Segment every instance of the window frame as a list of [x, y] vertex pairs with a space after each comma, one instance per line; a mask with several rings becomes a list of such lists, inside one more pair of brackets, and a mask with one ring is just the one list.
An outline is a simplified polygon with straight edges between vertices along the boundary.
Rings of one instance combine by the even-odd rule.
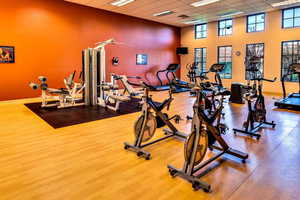
[[[266, 13], [264, 12], [260, 13], [259, 13], [248, 15], [246, 18], [246, 32], [248, 33], [263, 32], [265, 31], [266, 25]], [[258, 21], [256, 19], [255, 21], [255, 31], [249, 31], [249, 28], [248, 28], [250, 24], [249, 23], [249, 17], [260, 15], [264, 14], [262, 15], [264, 15], [264, 20], [263, 25], [264, 23], [264, 29], [261, 31], [257, 31], [256, 28], [257, 24], [260, 24], [256, 22]]]
[[[217, 59], [219, 64], [220, 62], [220, 48], [225, 47], [231, 47], [231, 71], [230, 78], [222, 77], [222, 74], [224, 73], [220, 73], [221, 79], [233, 79], [233, 72], [232, 74], [233, 70], [233, 59], [232, 61], [233, 57], [233, 53], [232, 55], [233, 51], [233, 46], [231, 45], [225, 45], [221, 46], [218, 46], [217, 49]], [[226, 48], [225, 51], [226, 53]], [[226, 55], [225, 56], [226, 58]]]
[[[299, 43], [299, 48], [300, 46], [300, 40], [289, 40], [287, 41], [282, 41], [281, 44], [281, 65], [280, 67], [281, 75], [280, 77], [282, 78], [284, 74], [283, 73], [284, 69], [283, 71], [284, 68], [283, 67], [283, 49], [284, 45], [282, 44], [290, 42], [292, 43], [297, 42]], [[292, 78], [290, 79], [284, 81], [286, 82], [298, 82], [298, 79], [294, 80]], [[294, 57], [294, 54], [293, 52], [292, 57]], [[294, 52], [294, 49], [293, 51]], [[300, 56], [300, 53], [299, 54]], [[300, 59], [299, 60], [300, 62]]]
[[[201, 23], [203, 24], [198, 24], [194, 26], [194, 37], [196, 40], [199, 39], [203, 39], [207, 38], [208, 27], [208, 23]], [[200, 26], [204, 26], [202, 25], [206, 25], [206, 31], [205, 29], [206, 35], [206, 37], [202, 37], [198, 38], [197, 35], [198, 31], [197, 33], [197, 27]], [[200, 31], [202, 33], [205, 31]]]
[[[300, 24], [299, 26], [295, 26], [295, 18], [299, 18], [300, 20], [300, 15], [299, 17], [295, 17], [295, 9], [300, 8], [300, 6], [295, 6], [297, 7], [293, 7], [282, 9], [281, 12], [281, 16], [282, 14], [281, 19], [281, 28], [284, 29], [300, 28]], [[293, 19], [293, 26], [291, 27], [284, 27], [284, 22], [285, 18], [284, 17], [284, 12], [287, 10], [293, 10], [293, 18], [286, 18], [289, 19]]]
[[[249, 44], [246, 44], [246, 57], [248, 56], [247, 53], [248, 53], [247, 49], [248, 51], [248, 46], [253, 45], [263, 45], [263, 55], [262, 70], [262, 79], [264, 76], [264, 74], [265, 70], [264, 72], [265, 65], [264, 67], [265, 61], [265, 43], [253, 43]], [[245, 69], [245, 80], [249, 80], [247, 78], [247, 72]], [[246, 65], [245, 68], [246, 70]]]
[[[217, 29], [218, 33], [217, 33], [219, 37], [229, 36], [233, 35], [233, 19], [231, 18], [227, 18], [229, 19], [223, 19], [218, 21], [218, 25]], [[230, 19], [232, 24], [231, 29], [231, 34], [226, 34], [226, 21], [229, 21]], [[225, 21], [225, 34], [224, 35], [220, 35], [220, 23], [222, 22]]]
[[[201, 63], [201, 69], [199, 69], [200, 74], [201, 73], [206, 71], [207, 63], [207, 48], [205, 47], [201, 47], [199, 48], [194, 48], [194, 62], [196, 62], [196, 57], [197, 59], [196, 52], [197, 50], [201, 50], [201, 51], [202, 59], [201, 57], [202, 62], [198, 62]], [[203, 62], [204, 58], [203, 53], [204, 48], [205, 50], [206, 55], [205, 58], [205, 62]], [[205, 63], [205, 66], [204, 64]]]

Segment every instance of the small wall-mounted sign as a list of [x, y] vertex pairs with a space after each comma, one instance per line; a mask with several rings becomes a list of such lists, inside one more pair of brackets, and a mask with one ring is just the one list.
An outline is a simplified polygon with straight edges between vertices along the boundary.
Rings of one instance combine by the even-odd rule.
[[0, 64], [3, 63], [15, 63], [15, 48], [12, 46], [0, 46]]
[[147, 65], [148, 63], [148, 55], [146, 54], [137, 54], [136, 57], [136, 64], [139, 65]]

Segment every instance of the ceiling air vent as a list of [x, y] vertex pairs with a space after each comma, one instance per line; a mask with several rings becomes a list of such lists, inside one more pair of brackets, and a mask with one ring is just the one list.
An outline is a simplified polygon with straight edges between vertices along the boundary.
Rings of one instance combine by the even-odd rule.
[[191, 17], [186, 15], [182, 14], [184, 15], [180, 15], [177, 17], [184, 19]]

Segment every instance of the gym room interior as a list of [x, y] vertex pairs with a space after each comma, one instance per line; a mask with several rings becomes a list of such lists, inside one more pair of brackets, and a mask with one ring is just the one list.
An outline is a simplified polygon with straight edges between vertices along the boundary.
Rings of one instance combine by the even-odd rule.
[[0, 200], [48, 200], [74, 199], [175, 200], [196, 199], [239, 200], [296, 200], [300, 198], [300, 128], [300, 0], [79, 0], [11, 0], [1, 1], [0, 14], [0, 165]]

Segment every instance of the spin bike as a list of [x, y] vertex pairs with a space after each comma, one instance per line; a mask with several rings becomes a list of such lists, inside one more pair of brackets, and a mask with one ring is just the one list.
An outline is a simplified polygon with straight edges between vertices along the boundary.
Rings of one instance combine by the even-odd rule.
[[[131, 151], [136, 152], [138, 157], [143, 157], [147, 160], [151, 160], [151, 154], [143, 149], [145, 147], [156, 143], [169, 138], [174, 137], [178, 137], [186, 140], [187, 136], [183, 133], [179, 132], [175, 126], [170, 121], [174, 119], [177, 124], [181, 119], [179, 115], [174, 115], [173, 117], [169, 118], [167, 114], [161, 111], [166, 107], [168, 111], [170, 106], [173, 99], [171, 90], [169, 90], [169, 98], [165, 100], [161, 103], [155, 102], [149, 94], [150, 89], [145, 82], [142, 86], [144, 89], [144, 94], [142, 98], [143, 105], [142, 106], [141, 116], [137, 120], [134, 125], [134, 132], [135, 140], [134, 144], [124, 143], [124, 148]], [[170, 129], [163, 129], [166, 135], [163, 137], [150, 142], [147, 142], [155, 135], [156, 128], [160, 128], [166, 126]], [[155, 115], [151, 112], [154, 111]]]
[[[202, 82], [198, 85], [201, 86], [203, 98], [203, 105], [208, 114], [212, 114], [217, 110], [218, 104], [219, 106], [224, 99], [224, 95], [225, 96], [232, 94], [225, 88], [215, 84], [216, 83], [206, 82]], [[187, 115], [187, 120], [192, 120], [193, 118], [194, 117], [188, 116]], [[226, 115], [224, 114], [226, 113], [222, 113], [222, 116]], [[194, 90], [193, 90], [194, 92], [196, 91]], [[197, 95], [197, 93], [194, 94]], [[222, 101], [221, 99], [222, 97]]]
[[[221, 136], [222, 132], [219, 126], [223, 108], [223, 98], [221, 98], [221, 103], [216, 110], [213, 115], [209, 116], [206, 114], [205, 109], [202, 103], [204, 100], [204, 95], [202, 89], [198, 88], [194, 88], [197, 94], [197, 98], [194, 104], [193, 109], [193, 116], [191, 129], [191, 133], [187, 139], [185, 143], [184, 150], [184, 156], [185, 160], [182, 170], [178, 169], [170, 165], [168, 165], [169, 172], [172, 177], [178, 176], [192, 183], [192, 187], [196, 190], [202, 189], [206, 192], [211, 192], [211, 187], [209, 183], [204, 182], [199, 179], [203, 173], [199, 174], [198, 172], [205, 167], [220, 157], [225, 154], [229, 154], [236, 157], [241, 159], [244, 164], [249, 155], [233, 149], [231, 149], [225, 141]], [[208, 149], [211, 150], [221, 151], [213, 157], [205, 161], [204, 162], [204, 158]], [[220, 95], [228, 95], [226, 92]], [[220, 145], [214, 145], [217, 141]]]
[[207, 74], [210, 73], [214, 73], [214, 81], [216, 82], [210, 82], [208, 81], [199, 83], [202, 85], [203, 92], [205, 92], [206, 96], [209, 101], [207, 101], [207, 105], [210, 107], [209, 112], [212, 113], [214, 109], [215, 111], [216, 109], [216, 105], [221, 102], [218, 99], [214, 98], [220, 94], [217, 93], [224, 92], [230, 92], [224, 88], [220, 74], [223, 70], [224, 71], [226, 65], [224, 64], [215, 63], [210, 67], [209, 71], [200, 73], [203, 77], [207, 77]]
[[[248, 91], [246, 94], [246, 98], [248, 106], [248, 115], [247, 119], [243, 124], [243, 130], [241, 129], [233, 129], [235, 135], [238, 132], [249, 135], [252, 137], [256, 137], [258, 141], [262, 135], [255, 133], [264, 125], [268, 125], [273, 127], [271, 128], [275, 128], [276, 124], [275, 125], [274, 121], [268, 122], [266, 119], [266, 115], [267, 113], [265, 105], [265, 100], [262, 91], [263, 81], [271, 82], [275, 82], [276, 78], [273, 80], [266, 79], [262, 78], [254, 78], [250, 79], [250, 81], [254, 81], [254, 83], [252, 87], [248, 85]], [[257, 98], [256, 99], [253, 107], [252, 103], [252, 100], [253, 98]], [[258, 83], [258, 87], [256, 89], [256, 82]], [[257, 125], [254, 124], [257, 123]]]
[[189, 82], [193, 84], [196, 83], [197, 79], [196, 81], [198, 68], [199, 63], [198, 62], [194, 62], [191, 64], [187, 64], [186, 67], [187, 72], [188, 70], [187, 77], [189, 78]]
[[[220, 76], [220, 74], [225, 68], [225, 64], [221, 64], [217, 63], [213, 64], [207, 72], [202, 72], [199, 76], [195, 76], [195, 85], [200, 85], [202, 89], [202, 92], [205, 98], [205, 108], [210, 114], [214, 112], [219, 104], [220, 104], [220, 100], [215, 97], [220, 96], [220, 91], [221, 93], [226, 91], [227, 95], [226, 96], [231, 94], [223, 85], [222, 80]], [[214, 82], [207, 81], [209, 78], [207, 76], [208, 73], [214, 73]], [[193, 118], [188, 116], [187, 119], [189, 120]], [[196, 93], [192, 91], [195, 95], [197, 94]], [[223, 113], [224, 117], [225, 113]], [[200, 82], [198, 80], [199, 78]]]

